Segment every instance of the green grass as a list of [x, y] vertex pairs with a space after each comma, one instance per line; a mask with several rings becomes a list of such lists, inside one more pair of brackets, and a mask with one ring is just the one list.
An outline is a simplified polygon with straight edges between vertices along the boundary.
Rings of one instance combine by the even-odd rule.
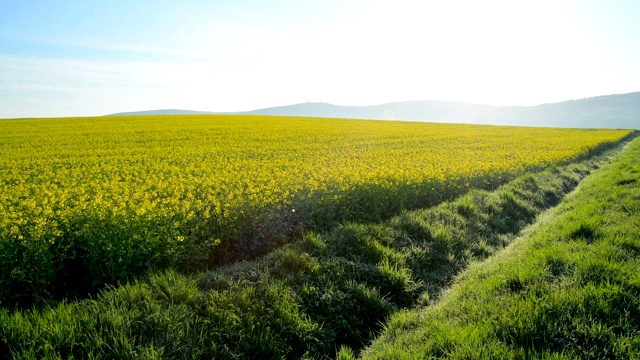
[[[636, 140], [614, 162], [603, 167], [582, 183], [577, 191], [566, 198], [560, 206], [545, 214], [541, 220], [508, 248], [483, 262], [475, 264], [457, 278], [451, 290], [438, 301], [428, 306], [395, 313], [387, 324], [381, 336], [361, 354], [364, 359], [386, 359], [445, 358], [458, 359], [483, 358], [518, 359], [523, 358], [566, 359], [625, 359], [640, 358], [640, 241], [640, 141]], [[346, 351], [342, 359], [350, 358]]]
[[[117, 288], [108, 288], [92, 299], [71, 303], [63, 302], [49, 308], [16, 311], [0, 310], [0, 357], [23, 359], [110, 358], [215, 358], [219, 359], [290, 358], [354, 357], [377, 336], [385, 320], [400, 309], [434, 303], [456, 275], [472, 262], [487, 258], [510, 243], [524, 227], [535, 221], [537, 215], [556, 204], [594, 169], [613, 155], [609, 153], [602, 157], [521, 177], [492, 192], [476, 190], [456, 200], [428, 209], [406, 212], [385, 222], [372, 224], [346, 223], [327, 232], [306, 234], [300, 242], [282, 247], [254, 261], [239, 262], [204, 273], [187, 275], [171, 271], [156, 273]], [[532, 275], [527, 272], [509, 272], [510, 280], [501, 288], [505, 294], [527, 288]], [[571, 227], [572, 233], [587, 239], [573, 242], [585, 242], [598, 232], [593, 223], [585, 223], [583, 227]], [[564, 260], [555, 258], [550, 263], [558, 274], [565, 270]], [[513, 342], [526, 338], [527, 332], [501, 335]], [[400, 314], [417, 325], [421, 315]], [[440, 347], [442, 355], [455, 343], [450, 341]], [[403, 334], [411, 326], [404, 325], [395, 334]], [[483, 310], [472, 302], [468, 306], [475, 311]], [[624, 246], [636, 248], [630, 239]], [[634, 202], [624, 205], [633, 209]], [[451, 329], [451, 324], [438, 325]]]

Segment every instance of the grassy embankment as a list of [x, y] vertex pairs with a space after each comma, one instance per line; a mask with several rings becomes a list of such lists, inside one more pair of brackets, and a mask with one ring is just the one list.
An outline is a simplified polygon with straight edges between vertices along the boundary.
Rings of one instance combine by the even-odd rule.
[[[425, 305], [436, 299], [457, 273], [473, 261], [484, 259], [510, 243], [522, 229], [544, 210], [555, 205], [603, 160], [588, 159], [574, 164], [520, 177], [492, 192], [474, 190], [458, 199], [428, 209], [406, 212], [385, 222], [367, 225], [351, 223], [320, 233], [307, 233], [300, 242], [285, 246], [256, 261], [237, 263], [201, 274], [185, 275], [171, 271], [153, 274], [123, 286], [106, 290], [94, 299], [71, 303], [63, 302], [51, 308], [28, 311], [0, 310], [0, 356], [20, 358], [203, 358], [289, 358], [333, 356], [343, 344], [357, 350], [368, 344], [376, 335], [385, 319], [398, 310], [418, 304]], [[512, 287], [526, 289], [529, 283], [516, 276]], [[584, 228], [575, 228], [576, 233], [589, 235]], [[562, 269], [562, 260], [558, 258], [558, 269]]]
[[[636, 140], [616, 161], [600, 169], [581, 184], [578, 191], [566, 198], [561, 205], [548, 213], [529, 231], [504, 251], [484, 262], [475, 264], [462, 274], [449, 292], [433, 305], [393, 314], [380, 338], [362, 354], [364, 359], [408, 359], [442, 357], [457, 359], [480, 358], [627, 359], [640, 359], [640, 141]], [[344, 359], [352, 358], [346, 349], [340, 356]]]

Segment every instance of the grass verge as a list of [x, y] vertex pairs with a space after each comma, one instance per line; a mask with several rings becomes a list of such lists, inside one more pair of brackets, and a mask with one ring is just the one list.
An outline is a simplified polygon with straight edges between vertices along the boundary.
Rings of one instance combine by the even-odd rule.
[[[362, 355], [365, 359], [464, 358], [499, 358], [503, 359], [532, 358], [567, 359], [640, 358], [640, 151], [640, 142], [636, 140], [612, 163], [599, 170], [582, 184], [579, 189], [506, 250], [484, 262], [474, 264], [458, 278], [452, 290], [431, 306], [396, 313], [391, 318], [382, 334]], [[352, 354], [343, 350], [342, 358], [347, 359]]]
[[397, 310], [418, 304], [426, 305], [434, 301], [457, 274], [471, 262], [486, 258], [508, 244], [544, 210], [554, 206], [586, 176], [610, 155], [521, 177], [492, 192], [475, 190], [456, 200], [428, 209], [406, 212], [383, 223], [369, 224], [347, 224], [326, 232], [306, 234], [300, 242], [285, 246], [255, 261], [237, 263], [201, 274], [185, 275], [171, 271], [154, 274], [117, 288], [110, 288], [93, 299], [72, 303], [62, 303], [50, 308], [25, 311], [0, 310], [0, 357], [25, 359], [42, 358], [262, 358], [317, 358], [355, 354], [378, 334], [384, 321]]

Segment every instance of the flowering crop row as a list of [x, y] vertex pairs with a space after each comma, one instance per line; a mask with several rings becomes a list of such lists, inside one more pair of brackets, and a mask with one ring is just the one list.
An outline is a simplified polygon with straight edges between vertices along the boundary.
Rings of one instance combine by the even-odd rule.
[[459, 194], [471, 187], [492, 187], [523, 172], [565, 162], [628, 135], [630, 131], [524, 128], [329, 119], [217, 115], [195, 116], [154, 116], [8, 120], [0, 122], [0, 290], [0, 301], [16, 297], [18, 285], [32, 297], [56, 297], [56, 289], [67, 294], [79, 285], [64, 279], [81, 276], [80, 287], [93, 287], [120, 281], [153, 267], [178, 266], [188, 270], [238, 258], [238, 248], [250, 256], [270, 246], [277, 246], [303, 228], [324, 228], [341, 220], [377, 220], [407, 208], [425, 206]]

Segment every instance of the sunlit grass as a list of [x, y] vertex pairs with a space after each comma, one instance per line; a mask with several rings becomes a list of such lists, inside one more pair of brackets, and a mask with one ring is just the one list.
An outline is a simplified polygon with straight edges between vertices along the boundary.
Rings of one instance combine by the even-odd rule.
[[640, 357], [640, 278], [638, 270], [640, 263], [640, 218], [638, 214], [640, 197], [639, 176], [640, 143], [636, 140], [614, 163], [604, 167], [581, 185], [579, 191], [571, 196], [557, 209], [548, 214], [526, 235], [504, 252], [485, 262], [476, 264], [461, 276], [448, 294], [439, 302], [431, 306], [398, 313], [392, 317], [381, 337], [365, 352], [363, 358], [404, 359], [443, 357], [455, 359], [476, 358], [632, 359]]

